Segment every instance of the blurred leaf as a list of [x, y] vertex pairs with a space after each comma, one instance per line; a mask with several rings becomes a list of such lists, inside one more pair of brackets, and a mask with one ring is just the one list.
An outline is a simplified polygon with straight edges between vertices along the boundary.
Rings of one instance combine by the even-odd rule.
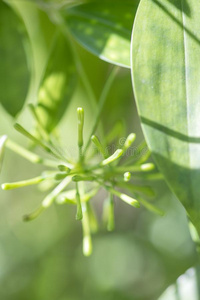
[[30, 39], [31, 49], [32, 80], [32, 84], [29, 96], [29, 102], [36, 103], [38, 104], [37, 110], [41, 121], [46, 130], [50, 132], [55, 127], [65, 111], [73, 92], [76, 82], [76, 76], [73, 55], [68, 41], [62, 36], [58, 34], [58, 29], [51, 21], [46, 13], [37, 7], [37, 3], [20, 1], [13, 1], [12, 4], [24, 21]]
[[63, 10], [62, 12], [68, 25], [70, 30], [79, 43], [85, 47], [89, 51], [106, 61], [125, 67], [130, 67], [130, 43], [132, 26], [139, 0], [133, 0], [113, 1], [109, 0], [107, 1], [95, 2], [76, 6]]
[[47, 63], [51, 49], [52, 44], [56, 33], [56, 27], [50, 20], [47, 14], [43, 11], [38, 8], [36, 3], [25, 1], [11, 0], [13, 1], [9, 1], [10, 5], [15, 9], [22, 19], [25, 25], [29, 38], [30, 42], [29, 57], [32, 74], [31, 81], [31, 88], [29, 92], [29, 101], [36, 102], [39, 88]]
[[190, 0], [190, 2], [183, 0], [170, 1], [162, 0], [142, 0], [137, 15], [133, 31], [132, 48], [132, 66], [133, 82], [136, 98], [143, 127], [147, 140], [156, 162], [164, 175], [171, 188], [185, 207], [192, 221], [200, 234], [200, 191], [199, 187], [200, 167], [200, 120], [199, 115], [200, 111], [199, 92], [200, 64], [199, 66], [200, 50], [200, 36], [199, 32], [200, 22], [199, 14], [200, 8], [200, 2], [196, 0]]
[[38, 99], [37, 111], [43, 125], [46, 130], [50, 132], [57, 124], [60, 120], [66, 109], [73, 94], [77, 80], [76, 68], [75, 68], [73, 56], [69, 44], [64, 36], [59, 34], [54, 41], [54, 45], [51, 52], [46, 70], [39, 90]]
[[0, 60], [1, 58], [0, 67], [0, 101], [4, 107], [10, 115], [15, 116], [22, 108], [25, 101], [29, 83], [29, 72], [26, 57], [24, 45], [25, 43], [26, 35], [23, 24], [22, 22], [8, 5], [1, 1], [0, 4]]

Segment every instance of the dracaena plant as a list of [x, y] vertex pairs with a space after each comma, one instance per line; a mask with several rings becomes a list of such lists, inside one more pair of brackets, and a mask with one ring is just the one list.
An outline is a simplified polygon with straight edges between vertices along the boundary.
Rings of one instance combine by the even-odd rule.
[[[185, 208], [189, 219], [192, 236], [199, 251], [200, 220], [199, 161], [199, 127], [199, 115], [200, 37], [199, 33], [200, 19], [200, 5], [198, 0], [172, 0], [77, 1], [32, 1], [28, 3], [8, 0], [0, 2], [0, 24], [3, 29], [0, 33], [0, 53], [8, 52], [13, 60], [2, 60], [2, 66], [12, 75], [9, 82], [1, 72], [0, 90], [6, 89], [9, 91], [1, 96], [1, 103], [10, 115], [17, 116], [26, 102], [32, 103], [29, 107], [36, 122], [34, 130], [30, 132], [19, 124], [15, 124], [15, 129], [30, 139], [34, 146], [42, 148], [49, 157], [43, 158], [15, 143], [4, 134], [0, 140], [0, 156], [2, 161], [5, 146], [32, 162], [41, 164], [46, 168], [42, 174], [35, 178], [18, 182], [1, 184], [4, 190], [48, 181], [52, 191], [43, 199], [40, 208], [23, 218], [27, 221], [34, 219], [54, 202], [58, 204], [71, 204], [77, 206], [76, 219], [82, 221], [83, 233], [83, 251], [86, 256], [92, 252], [91, 233], [97, 230], [98, 224], [90, 202], [102, 188], [106, 190], [107, 196], [104, 207], [103, 218], [108, 230], [114, 230], [114, 196], [137, 208], [141, 204], [150, 210], [162, 215], [162, 211], [144, 198], [154, 196], [154, 192], [150, 186], [137, 186], [134, 182], [135, 178], [164, 179]], [[133, 88], [143, 131], [150, 151], [142, 152], [146, 142], [138, 146], [137, 153], [129, 151], [136, 137], [135, 133], [130, 134], [111, 151], [109, 147], [110, 143], [120, 137], [114, 126], [109, 135], [98, 138], [98, 125], [103, 119], [102, 112], [116, 73], [114, 69], [104, 86], [98, 102], [92, 81], [96, 75], [98, 86], [100, 79], [99, 64], [89, 80], [81, 59], [80, 46], [100, 59], [129, 70], [132, 75]], [[80, 106], [77, 110], [78, 123], [77, 130], [77, 145], [79, 156], [72, 159], [62, 150], [62, 143], [54, 133], [59, 129], [59, 123], [73, 98], [76, 88], [81, 83], [87, 95], [89, 104], [98, 108], [88, 141], [84, 139], [84, 111]], [[9, 35], [15, 36], [16, 51], [13, 55], [13, 45], [6, 40]], [[154, 164], [147, 161], [151, 154], [161, 173], [154, 170]], [[34, 29], [31, 22], [33, 15], [37, 24]], [[16, 60], [16, 67], [9, 72], [9, 65], [13, 66]], [[5, 27], [5, 19], [11, 20]], [[13, 103], [14, 96], [20, 100]], [[16, 71], [20, 67], [20, 75]]]

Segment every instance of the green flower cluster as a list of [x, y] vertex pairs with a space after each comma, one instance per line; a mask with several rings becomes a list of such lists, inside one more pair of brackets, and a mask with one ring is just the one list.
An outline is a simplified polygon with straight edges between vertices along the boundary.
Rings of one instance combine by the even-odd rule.
[[[26, 222], [36, 218], [54, 202], [58, 204], [69, 204], [76, 205], [77, 209], [76, 214], [76, 219], [82, 221], [83, 235], [83, 253], [87, 256], [91, 254], [92, 250], [92, 245], [91, 234], [98, 230], [98, 223], [93, 209], [89, 201], [103, 188], [106, 190], [108, 196], [104, 204], [103, 219], [109, 232], [114, 229], [114, 198], [115, 196], [133, 207], [139, 208], [141, 204], [150, 210], [161, 215], [164, 213], [151, 203], [144, 199], [145, 196], [150, 197], [154, 196], [154, 192], [150, 186], [135, 185], [132, 181], [137, 175], [141, 180], [146, 172], [148, 175], [148, 179], [160, 179], [161, 175], [156, 172], [151, 172], [155, 167], [153, 163], [145, 163], [150, 155], [149, 151], [135, 159], [133, 164], [133, 157], [126, 154], [136, 139], [136, 135], [132, 132], [124, 141], [122, 146], [110, 155], [107, 150], [107, 145], [102, 144], [96, 135], [92, 135], [89, 144], [94, 146], [90, 158], [86, 154], [87, 147], [84, 148], [83, 134], [84, 120], [84, 112], [83, 108], [77, 108], [78, 126], [78, 142], [79, 156], [76, 162], [72, 161], [63, 155], [43, 127], [38, 117], [34, 106], [30, 104], [30, 108], [37, 122], [41, 137], [39, 138], [30, 133], [19, 124], [14, 125], [15, 129], [28, 138], [36, 145], [40, 147], [51, 156], [51, 159], [43, 158], [13, 142], [4, 135], [0, 139], [0, 163], [2, 163], [3, 155], [5, 146], [33, 163], [39, 163], [49, 168], [40, 175], [41, 176], [19, 182], [7, 183], [2, 184], [2, 189], [7, 190], [37, 184], [43, 181], [53, 182], [53, 189], [44, 199], [39, 208], [30, 214], [23, 217]], [[120, 189], [130, 192], [131, 196], [126, 193], [120, 191]], [[143, 142], [139, 150], [143, 149], [145, 144]], [[99, 154], [102, 156], [99, 162]]]

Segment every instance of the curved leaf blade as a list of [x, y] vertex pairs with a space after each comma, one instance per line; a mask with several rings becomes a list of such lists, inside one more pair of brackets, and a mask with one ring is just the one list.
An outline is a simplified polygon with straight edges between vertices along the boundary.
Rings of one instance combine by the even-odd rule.
[[37, 106], [36, 110], [43, 126], [48, 132], [51, 132], [61, 119], [70, 101], [74, 91], [77, 81], [77, 75], [72, 52], [69, 43], [63, 35], [59, 34], [55, 40], [48, 62], [46, 70], [39, 89], [38, 97]]
[[50, 20], [46, 12], [45, 12], [38, 7], [36, 3], [28, 1], [15, 1], [9, 0], [9, 3], [12, 7], [20, 16], [24, 23], [29, 39], [30, 44], [29, 51], [29, 62], [31, 70], [31, 85], [29, 93], [27, 102], [36, 102], [37, 98], [38, 91], [43, 75], [45, 71], [49, 56], [50, 50], [56, 34], [56, 27]]
[[0, 101], [3, 106], [10, 115], [14, 117], [22, 108], [25, 101], [28, 90], [30, 76], [28, 67], [24, 45], [27, 39], [25, 29], [22, 22], [14, 12], [8, 5], [1, 1], [0, 4]]
[[132, 26], [135, 14], [139, 1], [140, 0], [135, 0], [131, 1], [127, 0], [119, 1], [114, 1], [108, 0], [106, 1], [96, 2], [79, 5], [66, 9], [62, 13], [71, 32], [79, 43], [89, 51], [95, 55], [108, 62], [125, 67], [130, 67], [130, 45]]
[[200, 66], [199, 62], [200, 54], [200, 2], [197, 0], [176, 0], [172, 1], [166, 0], [142, 0], [139, 7], [133, 30], [132, 41], [132, 73], [134, 90], [144, 132], [148, 143], [156, 162], [166, 179], [171, 188], [185, 207], [190, 217], [200, 233], [200, 191], [199, 187], [200, 171], [200, 120], [199, 116], [200, 108], [200, 87], [199, 83], [200, 75]]

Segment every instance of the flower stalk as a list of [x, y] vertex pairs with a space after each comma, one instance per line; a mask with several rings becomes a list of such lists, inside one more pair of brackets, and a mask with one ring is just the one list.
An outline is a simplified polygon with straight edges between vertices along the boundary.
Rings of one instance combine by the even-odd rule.
[[[90, 139], [96, 150], [91, 156], [87, 156], [86, 150], [91, 144], [88, 142], [83, 152], [84, 110], [80, 106], [77, 110], [78, 126], [78, 138], [77, 144], [79, 152], [78, 160], [71, 160], [59, 150], [59, 147], [52, 142], [53, 140], [41, 125], [34, 106], [30, 105], [31, 111], [40, 130], [40, 138], [38, 138], [27, 131], [24, 127], [19, 124], [15, 124], [15, 129], [34, 143], [34, 145], [43, 149], [50, 158], [43, 158], [12, 141], [5, 136], [0, 137], [0, 163], [3, 160], [4, 148], [8, 148], [14, 152], [32, 163], [41, 164], [50, 169], [48, 169], [40, 175], [31, 179], [10, 183], [2, 183], [2, 189], [6, 190], [38, 184], [39, 186], [44, 181], [49, 183], [49, 188], [54, 187], [46, 196], [37, 210], [23, 217], [25, 221], [31, 221], [37, 217], [55, 202], [60, 205], [66, 204], [76, 205], [76, 220], [81, 220], [83, 231], [83, 251], [84, 255], [89, 256], [92, 251], [92, 241], [91, 234], [97, 231], [98, 227], [98, 223], [90, 202], [101, 189], [105, 189], [108, 197], [105, 201], [103, 216], [108, 231], [112, 231], [115, 227], [114, 208], [114, 197], [118, 198], [135, 208], [139, 208], [141, 204], [149, 210], [161, 215], [163, 213], [151, 203], [142, 197], [152, 197], [154, 194], [149, 186], [136, 186], [132, 181], [138, 176], [147, 180], [155, 180], [159, 179], [160, 174], [154, 170], [154, 164], [140, 158], [133, 164], [132, 159], [127, 155], [127, 151], [132, 145], [136, 138], [134, 133], [129, 134], [121, 148], [117, 147], [115, 151], [109, 152], [108, 145], [105, 138], [102, 144], [98, 137], [94, 134], [93, 129]], [[112, 137], [115, 141], [114, 133], [118, 135], [117, 131], [113, 129]], [[99, 152], [103, 160], [99, 160]], [[119, 191], [122, 187], [123, 192]], [[96, 124], [93, 128], [96, 128]]]

